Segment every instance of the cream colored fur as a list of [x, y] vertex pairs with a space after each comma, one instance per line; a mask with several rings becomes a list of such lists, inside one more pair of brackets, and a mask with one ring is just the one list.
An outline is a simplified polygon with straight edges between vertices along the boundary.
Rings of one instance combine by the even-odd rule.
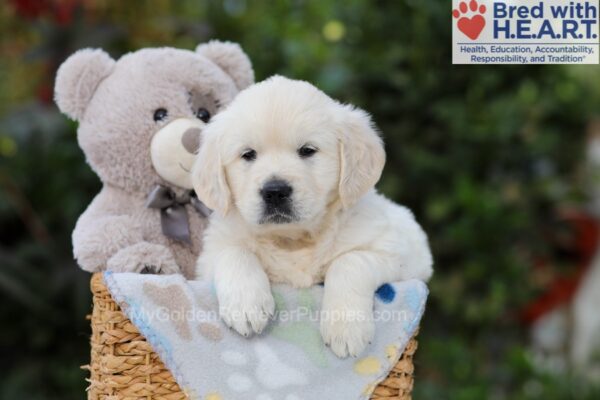
[[[205, 141], [192, 172], [192, 181], [200, 199], [216, 210], [205, 233], [204, 250], [199, 259], [197, 274], [214, 282], [223, 320], [241, 334], [246, 335], [263, 330], [275, 308], [269, 282], [287, 283], [297, 287], [306, 287], [325, 281], [321, 332], [325, 341], [338, 356], [358, 355], [374, 336], [372, 316], [373, 293], [383, 283], [414, 278], [426, 280], [432, 275], [432, 258], [425, 234], [409, 210], [386, 199], [373, 189], [381, 174], [385, 160], [383, 145], [367, 113], [354, 107], [338, 103], [308, 83], [274, 76], [241, 92], [228, 107], [209, 124], [205, 132]], [[263, 207], [259, 189], [272, 178], [286, 180], [293, 188], [292, 201], [297, 219], [290, 223], [276, 224], [260, 223]], [[318, 150], [311, 158], [299, 157], [298, 149], [307, 144]], [[256, 160], [248, 161], [240, 157], [249, 149], [256, 150]]]

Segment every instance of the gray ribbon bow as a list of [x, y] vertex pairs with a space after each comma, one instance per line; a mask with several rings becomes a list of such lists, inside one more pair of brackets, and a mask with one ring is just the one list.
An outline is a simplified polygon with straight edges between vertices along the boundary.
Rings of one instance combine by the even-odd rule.
[[196, 196], [194, 192], [188, 192], [178, 197], [172, 189], [161, 185], [156, 185], [149, 194], [146, 201], [146, 207], [160, 210], [161, 214], [161, 227], [164, 235], [175, 240], [182, 241], [188, 244], [191, 244], [188, 216], [185, 205], [190, 203], [200, 215], [205, 218], [209, 216], [212, 211], [205, 206]]

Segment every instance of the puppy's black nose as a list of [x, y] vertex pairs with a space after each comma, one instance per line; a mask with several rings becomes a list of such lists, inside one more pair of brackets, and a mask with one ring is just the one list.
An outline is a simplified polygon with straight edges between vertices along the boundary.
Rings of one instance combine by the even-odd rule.
[[264, 185], [260, 191], [261, 196], [266, 204], [274, 206], [280, 205], [287, 201], [290, 197], [294, 189], [285, 181], [276, 179], [269, 181]]

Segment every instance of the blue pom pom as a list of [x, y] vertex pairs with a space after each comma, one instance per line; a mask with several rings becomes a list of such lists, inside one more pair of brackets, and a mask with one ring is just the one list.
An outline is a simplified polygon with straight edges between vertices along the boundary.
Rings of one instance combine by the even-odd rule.
[[384, 284], [377, 289], [376, 294], [377, 298], [381, 301], [385, 303], [391, 303], [394, 299], [396, 295], [395, 289], [389, 284]]

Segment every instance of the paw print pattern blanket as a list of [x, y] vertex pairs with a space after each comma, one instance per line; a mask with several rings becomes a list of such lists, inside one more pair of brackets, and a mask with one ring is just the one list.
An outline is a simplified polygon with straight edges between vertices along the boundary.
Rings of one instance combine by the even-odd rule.
[[191, 399], [206, 400], [233, 400], [368, 399], [375, 386], [387, 376], [417, 328], [424, 309], [428, 291], [422, 282], [414, 280], [384, 285], [375, 294], [374, 316], [376, 323], [376, 338], [359, 358], [338, 359], [323, 343], [319, 330], [319, 312], [323, 289], [320, 285], [309, 289], [296, 289], [278, 284], [272, 288], [276, 304], [276, 317], [260, 336], [245, 338], [230, 330], [219, 320], [217, 303], [212, 285], [201, 281], [188, 281], [180, 275], [161, 276], [106, 272], [104, 277], [110, 292], [126, 314], [144, 335]]

